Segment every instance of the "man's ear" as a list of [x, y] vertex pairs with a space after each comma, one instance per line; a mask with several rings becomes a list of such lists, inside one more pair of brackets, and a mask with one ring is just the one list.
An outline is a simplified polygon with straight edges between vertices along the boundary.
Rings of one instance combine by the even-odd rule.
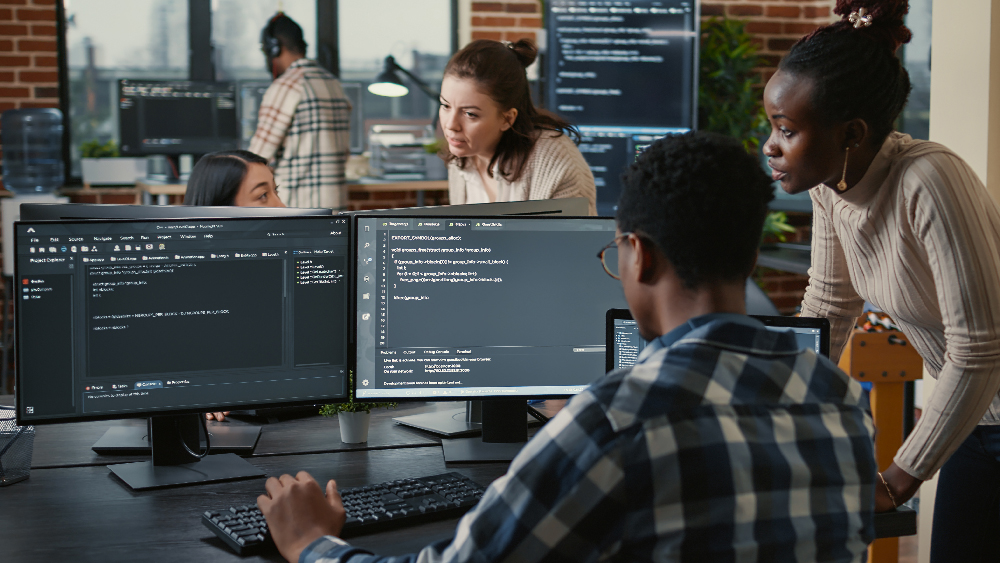
[[636, 260], [635, 269], [639, 274], [639, 281], [642, 283], [651, 283], [657, 276], [660, 265], [658, 252], [654, 246], [648, 241], [638, 236], [633, 236], [628, 239], [633, 246], [633, 259]]

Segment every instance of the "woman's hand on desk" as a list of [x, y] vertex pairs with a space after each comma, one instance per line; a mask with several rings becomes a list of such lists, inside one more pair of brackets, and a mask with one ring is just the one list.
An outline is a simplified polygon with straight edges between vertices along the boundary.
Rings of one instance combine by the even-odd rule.
[[314, 541], [326, 535], [339, 536], [346, 519], [346, 514], [334, 480], [330, 480], [327, 484], [325, 497], [319, 485], [309, 473], [301, 471], [294, 477], [286, 474], [278, 478], [270, 477], [265, 484], [267, 493], [258, 497], [258, 506], [266, 518], [271, 535], [281, 555], [290, 562], [298, 562], [301, 552]]
[[226, 411], [222, 412], [206, 413], [205, 416], [208, 421], [209, 420], [223, 421], [226, 419], [226, 415], [230, 415], [230, 411]]

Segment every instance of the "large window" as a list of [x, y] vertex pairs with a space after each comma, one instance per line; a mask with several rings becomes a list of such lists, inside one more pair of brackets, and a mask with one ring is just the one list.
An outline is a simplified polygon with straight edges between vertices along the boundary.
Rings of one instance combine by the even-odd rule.
[[911, 80], [912, 88], [907, 105], [904, 109], [900, 121], [899, 130], [917, 139], [929, 139], [930, 66], [932, 30], [931, 23], [932, 0], [910, 0], [910, 9], [906, 19], [906, 24], [914, 34], [911, 42], [902, 48], [902, 58]]
[[[239, 81], [248, 100], [254, 92], [250, 86], [264, 87], [270, 80], [259, 44], [260, 30], [279, 8], [303, 26], [309, 56], [339, 75], [363, 112], [356, 116], [361, 123], [377, 120], [430, 120], [436, 110], [436, 102], [414, 87], [406, 97], [391, 99], [367, 94], [366, 86], [381, 72], [385, 56], [392, 54], [398, 63], [438, 90], [444, 65], [455, 47], [457, 0], [62, 0], [59, 9], [63, 17], [64, 48], [61, 53], [66, 85], [62, 103], [68, 129], [66, 153], [71, 182], [79, 178], [80, 145], [88, 141], [118, 141], [117, 81], [123, 78], [153, 80], [197, 79]], [[256, 105], [246, 102], [242, 123], [252, 131], [256, 116]]]

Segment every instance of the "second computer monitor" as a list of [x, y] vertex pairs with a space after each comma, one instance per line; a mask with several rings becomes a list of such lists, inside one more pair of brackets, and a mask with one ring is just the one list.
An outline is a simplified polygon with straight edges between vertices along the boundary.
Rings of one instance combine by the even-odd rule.
[[607, 309], [626, 306], [620, 284], [605, 273], [596, 253], [615, 236], [615, 223], [608, 217], [534, 217], [530, 218], [355, 216], [357, 248], [356, 262], [357, 342], [356, 394], [359, 399], [428, 400], [568, 396], [578, 392], [604, 373], [604, 320]]

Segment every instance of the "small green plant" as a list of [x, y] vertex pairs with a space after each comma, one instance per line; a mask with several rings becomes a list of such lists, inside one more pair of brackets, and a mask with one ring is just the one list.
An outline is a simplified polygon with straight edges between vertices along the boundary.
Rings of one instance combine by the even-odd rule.
[[355, 401], [353, 389], [354, 387], [353, 370], [349, 370], [349, 378], [348, 385], [349, 392], [348, 401], [343, 403], [330, 404], [322, 406], [320, 412], [321, 416], [334, 416], [341, 412], [353, 413], [358, 412], [363, 412], [370, 413], [372, 409], [383, 408], [396, 408], [398, 404], [395, 402], [359, 402]]
[[773, 211], [766, 216], [762, 234], [762, 241], [768, 239], [775, 239], [780, 242], [785, 242], [787, 233], [795, 233], [797, 229], [787, 222], [787, 213], [779, 211]]
[[[767, 137], [769, 129], [766, 113], [763, 109], [760, 76], [757, 69], [765, 64], [751, 36], [746, 30], [746, 22], [721, 18], [712, 18], [702, 23], [702, 38], [700, 56], [699, 95], [699, 128], [740, 139], [748, 153], [759, 156], [761, 141]], [[763, 230], [762, 240], [772, 240], [785, 241], [787, 233], [793, 233], [797, 230], [787, 222], [787, 215], [783, 212], [770, 212], [766, 218]]]
[[120, 155], [117, 145], [113, 139], [103, 143], [95, 139], [82, 143], [80, 147], [81, 158], [100, 158], [119, 157]]

